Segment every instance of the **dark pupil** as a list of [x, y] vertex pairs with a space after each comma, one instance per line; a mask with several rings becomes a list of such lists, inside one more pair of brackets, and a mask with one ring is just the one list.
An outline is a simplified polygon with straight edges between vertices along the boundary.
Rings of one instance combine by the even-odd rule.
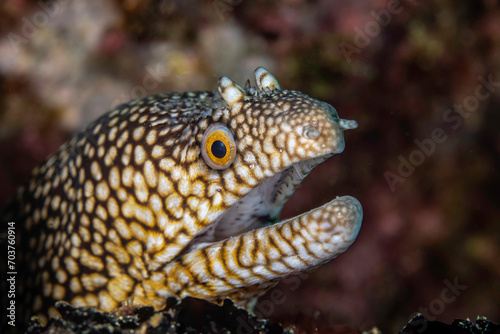
[[211, 146], [211, 151], [213, 155], [217, 158], [223, 158], [226, 154], [227, 151], [226, 148], [225, 144], [221, 141], [219, 140], [217, 140], [213, 142]]

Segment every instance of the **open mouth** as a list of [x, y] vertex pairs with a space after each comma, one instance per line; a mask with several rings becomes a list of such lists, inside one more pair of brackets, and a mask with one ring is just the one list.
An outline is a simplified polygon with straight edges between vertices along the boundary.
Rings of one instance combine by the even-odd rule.
[[[185, 283], [180, 297], [188, 295], [211, 300], [219, 300], [223, 297], [229, 297], [241, 306], [248, 306], [248, 302], [261, 294], [281, 278], [302, 271], [310, 270], [336, 257], [347, 249], [357, 237], [362, 222], [362, 209], [358, 200], [350, 196], [338, 197], [319, 207], [289, 219], [278, 221], [279, 214], [284, 204], [303, 180], [313, 168], [333, 155], [331, 154], [302, 161], [263, 181], [247, 195], [227, 210], [213, 227], [194, 240], [178, 260], [167, 267], [167, 275], [175, 276]], [[182, 279], [189, 276], [190, 280]]]
[[217, 223], [213, 233], [214, 241], [218, 241], [278, 222], [280, 212], [284, 205], [312, 169], [330, 157], [331, 155], [301, 161], [295, 164], [281, 172], [274, 175], [263, 181], [247, 195], [236, 203], [222, 215]]
[[222, 214], [216, 222], [215, 222], [202, 233], [190, 242], [181, 255], [194, 250], [223, 240], [232, 237], [238, 236], [246, 232], [274, 224], [279, 222], [279, 216], [282, 209], [285, 204], [312, 169], [333, 155], [333, 154], [305, 160], [293, 164], [288, 168], [262, 181], [251, 191], [244, 197], [234, 204]]

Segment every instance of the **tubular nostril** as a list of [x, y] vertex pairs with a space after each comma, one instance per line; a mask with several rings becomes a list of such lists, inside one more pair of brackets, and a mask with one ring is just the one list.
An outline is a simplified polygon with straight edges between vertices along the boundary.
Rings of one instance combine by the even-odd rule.
[[314, 127], [310, 125], [306, 126], [305, 125], [303, 132], [303, 136], [308, 137], [306, 138], [314, 139], [318, 138], [320, 134], [318, 130]]
[[341, 130], [347, 130], [354, 129], [358, 127], [358, 125], [356, 121], [352, 120], [339, 119], [338, 123]]

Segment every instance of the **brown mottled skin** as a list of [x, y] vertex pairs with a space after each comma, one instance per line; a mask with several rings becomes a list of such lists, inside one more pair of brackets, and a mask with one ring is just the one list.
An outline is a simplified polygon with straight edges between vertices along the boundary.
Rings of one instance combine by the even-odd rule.
[[225, 76], [220, 79], [217, 91], [170, 93], [147, 97], [120, 106], [101, 117], [66, 143], [40, 167], [34, 170], [30, 180], [19, 189], [8, 209], [8, 219], [16, 223], [17, 309], [18, 321], [24, 316], [37, 314], [44, 320], [58, 315], [53, 302], [63, 300], [78, 306], [93, 306], [109, 312], [127, 301], [162, 308], [168, 296], [192, 296], [215, 301], [228, 297], [240, 305], [250, 307], [257, 298], [284, 276], [317, 267], [344, 252], [354, 241], [361, 225], [362, 210], [358, 200], [348, 196], [338, 198], [316, 209], [285, 221], [278, 222], [280, 210], [302, 180], [315, 166], [344, 149], [343, 130], [357, 127], [354, 121], [341, 120], [332, 106], [295, 91], [281, 90], [275, 78], [262, 67], [255, 71], [256, 87], [247, 83], [244, 90]]

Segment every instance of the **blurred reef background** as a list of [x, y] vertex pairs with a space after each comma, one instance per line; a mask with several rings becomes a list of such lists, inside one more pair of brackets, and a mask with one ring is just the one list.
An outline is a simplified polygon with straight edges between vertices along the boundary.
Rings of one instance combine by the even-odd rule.
[[170, 91], [215, 89], [219, 76], [226, 75], [242, 85], [260, 65], [275, 75], [283, 89], [298, 90], [334, 106], [342, 118], [358, 120], [359, 128], [346, 133], [346, 150], [315, 169], [284, 208], [283, 216], [296, 215], [326, 202], [338, 195], [356, 196], [365, 208], [363, 226], [356, 242], [344, 255], [313, 272], [286, 279], [259, 301], [256, 314], [306, 332], [324, 332], [339, 325], [366, 331], [375, 325], [386, 333], [399, 331], [419, 311], [428, 319], [450, 323], [455, 318], [483, 316], [500, 323], [500, 4], [495, 0], [410, 0], [314, 1], [186, 0], [62, 1], [2, 0], [0, 10], [0, 206], [30, 172], [74, 133], [114, 106], [134, 98]]

